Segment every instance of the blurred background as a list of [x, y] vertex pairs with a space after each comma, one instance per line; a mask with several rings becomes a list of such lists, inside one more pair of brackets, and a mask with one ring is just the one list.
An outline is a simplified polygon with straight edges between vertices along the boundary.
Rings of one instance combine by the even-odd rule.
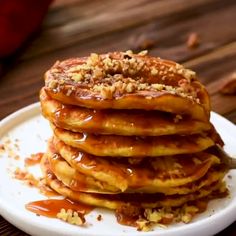
[[[219, 0], [161, 0], [157, 1], [145, 0], [55, 0], [0, 0], [0, 119], [20, 108], [37, 101], [39, 90], [43, 85], [43, 73], [57, 60], [62, 60], [68, 58], [88, 55], [92, 52], [102, 52], [126, 50], [130, 49], [136, 52], [148, 49], [150, 54], [179, 62], [196, 71], [202, 83], [206, 85], [212, 100], [212, 109], [236, 123], [236, 0], [230, 0], [225, 1]], [[4, 228], [4, 235], [24, 235], [1, 218], [0, 230]], [[219, 235], [236, 235], [236, 224], [234, 224]]]

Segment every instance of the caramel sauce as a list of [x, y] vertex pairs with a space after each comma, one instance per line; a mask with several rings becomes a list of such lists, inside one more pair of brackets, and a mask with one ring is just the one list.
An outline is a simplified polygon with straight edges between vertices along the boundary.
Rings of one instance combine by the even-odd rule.
[[[47, 87], [44, 87], [48, 95], [58, 101], [63, 102], [63, 104], [74, 105], [78, 106], [79, 105], [85, 107], [99, 109], [107, 109], [111, 108], [118, 109], [123, 109], [127, 108], [132, 109], [157, 110], [158, 107], [158, 110], [167, 111], [172, 112], [178, 114], [185, 114], [189, 115], [193, 118], [199, 120], [205, 121], [209, 120], [208, 114], [207, 114], [202, 106], [197, 103], [194, 103], [189, 99], [168, 93], [167, 91], [161, 91], [155, 92], [149, 91], [145, 91], [138, 93], [129, 94], [129, 96], [115, 96], [116, 99], [105, 99], [100, 96], [90, 92], [82, 94], [78, 97], [75, 92], [68, 96], [65, 94], [69, 91], [65, 87], [61, 88], [60, 92], [54, 91]], [[164, 106], [158, 106], [157, 105], [157, 103], [161, 103], [165, 99], [174, 96], [177, 104], [181, 101], [186, 101], [182, 106], [172, 106], [168, 104], [171, 107], [167, 110]], [[152, 99], [143, 99], [147, 96], [152, 96]], [[80, 91], [83, 90], [80, 88], [76, 88]], [[204, 98], [207, 96], [204, 94]]]
[[179, 152], [190, 153], [199, 152], [203, 147], [205, 148], [213, 145], [215, 143], [208, 137], [206, 137], [204, 142], [201, 134], [195, 134], [187, 137], [179, 135], [173, 135], [157, 136], [153, 137], [149, 136], [147, 137], [133, 136], [103, 135], [99, 135], [84, 133], [74, 132], [63, 129], [56, 127], [52, 123], [52, 127], [55, 135], [61, 140], [65, 142], [69, 145], [80, 149], [84, 151], [92, 154], [98, 156], [123, 156], [132, 157], [130, 156], [140, 157], [150, 155], [148, 156], [165, 155], [159, 151], [157, 147], [160, 147], [160, 150], [169, 149], [176, 154]]
[[0, 144], [0, 152], [5, 151], [5, 146], [2, 144]]
[[[73, 179], [72, 178], [69, 182], [65, 183], [67, 186], [76, 191], [84, 191], [88, 190], [88, 187], [86, 183], [86, 179], [87, 177], [81, 173], [80, 172], [76, 172]], [[48, 162], [47, 164], [50, 170], [51, 170], [51, 174], [49, 171], [48, 175], [51, 175], [48, 177], [51, 178], [50, 176], [52, 176], [52, 173], [56, 173], [57, 171], [57, 166], [58, 162], [63, 161], [64, 161], [59, 154], [55, 154], [52, 157], [47, 160]], [[53, 151], [55, 153], [55, 150], [53, 146], [51, 144], [50, 148], [52, 152]]]
[[25, 166], [32, 166], [40, 163], [41, 160], [43, 155], [45, 154], [40, 152], [38, 153], [29, 155], [31, 156], [26, 158], [25, 157], [24, 164], [25, 162]]
[[136, 227], [138, 226], [136, 222], [138, 219], [138, 217], [126, 216], [128, 215], [116, 212], [115, 217], [116, 215], [116, 219], [119, 224], [129, 226]]
[[139, 218], [142, 214], [143, 216], [143, 210], [141, 210], [141, 208], [131, 205], [123, 205], [116, 209], [115, 214], [117, 221], [120, 224], [130, 226], [137, 227], [137, 223], [136, 222]]
[[[137, 135], [149, 136], [165, 134], [172, 134], [177, 132], [181, 134], [189, 134], [189, 129], [194, 133], [199, 133], [199, 123], [193, 120], [187, 115], [183, 115], [181, 119], [177, 121], [173, 128], [173, 122], [175, 119], [176, 115], [168, 112], [136, 110], [119, 110], [119, 111], [112, 109], [97, 110], [80, 107], [76, 107], [72, 105], [65, 105], [57, 101], [50, 98], [47, 94], [43, 88], [40, 95], [41, 104], [43, 113], [46, 117], [53, 122], [56, 126], [80, 132], [107, 134], [130, 135]], [[209, 123], [204, 125], [203, 122], [201, 125], [203, 130], [209, 130], [210, 127]], [[79, 120], [79, 123], [74, 121]]]
[[209, 200], [209, 199], [204, 200], [206, 201], [202, 200], [197, 200], [194, 202], [196, 207], [198, 208], [198, 212], [201, 213], [205, 211], [206, 211]]
[[65, 210], [69, 210], [70, 209], [79, 213], [83, 215], [90, 213], [94, 208], [95, 207], [90, 206], [80, 203], [74, 202], [68, 199], [50, 199], [46, 200], [43, 200], [31, 202], [25, 205], [26, 209], [39, 215], [42, 215], [47, 217], [56, 218], [57, 215], [61, 210], [63, 207]]
[[[189, 154], [188, 158], [184, 155], [180, 155], [164, 157], [150, 158], [145, 158], [135, 165], [131, 165], [127, 160], [127, 158], [120, 158], [112, 159], [105, 157], [95, 157], [89, 154], [81, 152], [74, 148], [66, 146], [65, 144], [56, 138], [54, 138], [50, 148], [52, 152], [60, 151], [67, 161], [74, 168], [78, 169], [82, 173], [91, 175], [96, 174], [99, 172], [108, 172], [111, 177], [110, 181], [115, 179], [112, 177], [116, 175], [116, 179], [123, 182], [124, 181], [128, 183], [131, 188], [138, 188], [151, 183], [153, 179], [158, 179], [164, 181], [170, 179], [183, 179], [189, 177], [195, 180], [199, 179], [211, 167], [212, 161], [208, 153], [201, 153], [201, 155], [195, 154]], [[194, 163], [194, 158], [199, 160], [198, 164]], [[175, 163], [179, 163], [179, 167], [175, 167]]]
[[[157, 122], [159, 127], [164, 127], [172, 123], [174, 119], [175, 115], [174, 114], [156, 111], [152, 111], [132, 110], [133, 111], [125, 110], [119, 110], [119, 111], [107, 109], [103, 110], [95, 110], [84, 108], [76, 108], [72, 106], [68, 105], [57, 104], [58, 108], [54, 112], [54, 122], [59, 126], [69, 126], [65, 121], [72, 117], [71, 114], [74, 114], [74, 118], [79, 119], [83, 126], [82, 130], [88, 129], [88, 132], [94, 133], [98, 133], [106, 126], [108, 121], [111, 121], [113, 125], [112, 129], [113, 133], [119, 131], [121, 125], [122, 126], [137, 127], [142, 129], [142, 134], [145, 135], [146, 130], [149, 135], [151, 127], [156, 127]], [[191, 124], [190, 119], [185, 119], [184, 123], [188, 126]], [[117, 126], [119, 128], [116, 130]]]
[[77, 109], [77, 110], [73, 107], [69, 105], [60, 105], [54, 113], [54, 121], [58, 126], [65, 127], [65, 126], [70, 127], [70, 125], [67, 125], [65, 121], [74, 116], [75, 119], [79, 119], [81, 123], [82, 121], [84, 126], [82, 130], [86, 130], [86, 128], [91, 132], [96, 133], [97, 133], [101, 132], [102, 128], [100, 128], [104, 125], [104, 121], [106, 118], [107, 114], [97, 110], [90, 110], [85, 108], [81, 108], [80, 107], [81, 111]]
[[173, 217], [168, 217], [170, 218], [166, 217], [163, 217], [160, 222], [160, 224], [168, 225], [172, 223], [173, 221]]

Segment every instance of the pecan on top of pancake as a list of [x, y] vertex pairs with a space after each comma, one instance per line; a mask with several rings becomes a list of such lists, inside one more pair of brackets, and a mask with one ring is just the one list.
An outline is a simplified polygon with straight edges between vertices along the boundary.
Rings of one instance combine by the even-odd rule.
[[109, 108], [116, 109], [135, 109], [158, 110], [183, 114], [188, 113], [197, 119], [204, 120], [208, 119], [210, 107], [209, 98], [204, 86], [196, 79], [196, 75], [193, 71], [186, 69], [181, 65], [171, 61], [149, 56], [144, 53], [134, 54], [130, 51], [125, 52], [115, 52], [100, 55], [93, 53], [88, 57], [70, 59], [60, 62], [55, 63], [53, 67], [45, 73], [45, 88], [47, 92], [51, 97], [64, 103], [98, 109], [105, 109]]

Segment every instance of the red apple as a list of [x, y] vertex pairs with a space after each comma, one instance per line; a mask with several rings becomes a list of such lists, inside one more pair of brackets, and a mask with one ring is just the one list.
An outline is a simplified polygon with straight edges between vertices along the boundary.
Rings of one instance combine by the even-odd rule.
[[48, 7], [52, 0], [0, 0], [0, 59], [11, 54], [35, 31], [36, 31], [40, 24], [43, 18], [47, 11]]

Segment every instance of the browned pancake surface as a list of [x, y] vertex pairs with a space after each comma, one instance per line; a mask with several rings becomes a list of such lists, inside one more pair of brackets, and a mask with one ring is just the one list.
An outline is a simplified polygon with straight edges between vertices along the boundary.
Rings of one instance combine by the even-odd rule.
[[[133, 163], [133, 159], [121, 158], [109, 159], [109, 158], [93, 156], [78, 150], [67, 145], [55, 138], [49, 144], [49, 151], [60, 154], [71, 166], [71, 167], [86, 175], [90, 176], [103, 182], [106, 182], [124, 191], [128, 189], [134, 191], [151, 191], [153, 192], [166, 191], [161, 188], [169, 188], [187, 184], [197, 180], [204, 176], [211, 167], [221, 162], [217, 157], [206, 152], [203, 152], [195, 154], [168, 156], [163, 157], [151, 158], [145, 157]], [[220, 174], [223, 171], [219, 171]]]
[[97, 109], [105, 109], [109, 108], [116, 109], [133, 109], [156, 110], [171, 112], [177, 114], [188, 114], [197, 119], [206, 121], [209, 117], [210, 106], [209, 97], [205, 89], [195, 77], [195, 73], [176, 63], [144, 55], [139, 55], [131, 53], [114, 52], [103, 55], [92, 54], [87, 58], [81, 58], [69, 59], [55, 64], [45, 75], [45, 90], [51, 97], [66, 104], [72, 104]]
[[209, 137], [205, 135], [200, 134], [196, 134], [187, 136], [176, 135], [162, 136], [152, 136], [148, 137], [132, 136], [103, 135], [97, 135], [85, 133], [81, 133], [75, 132], [70, 131], [59, 128], [51, 124], [55, 136], [70, 146], [78, 148], [88, 153], [98, 156], [109, 156], [113, 157], [124, 156], [128, 157], [153, 156], [158, 156], [179, 154], [188, 153], [194, 153], [199, 152], [208, 148], [209, 147], [214, 145], [214, 141]]
[[163, 194], [159, 193], [155, 194], [131, 194], [113, 194], [115, 195], [107, 194], [102, 194], [86, 193], [82, 192], [74, 191], [67, 187], [60, 181], [59, 181], [51, 171], [49, 167], [47, 159], [45, 155], [43, 159], [42, 157], [41, 166], [42, 170], [49, 186], [62, 195], [76, 201], [95, 206], [108, 208], [111, 209], [117, 209], [123, 206], [137, 206], [143, 208], [175, 207], [180, 206], [187, 202], [196, 200], [214, 194], [215, 194], [217, 198], [217, 193], [223, 192], [227, 192], [227, 189], [223, 186], [221, 182], [212, 185], [201, 189], [197, 192], [184, 195], [173, 195], [167, 196]]
[[65, 105], [58, 101], [49, 97], [43, 88], [40, 93], [40, 98], [43, 115], [48, 119], [59, 127], [77, 132], [83, 132], [105, 134], [112, 134], [128, 136], [136, 135], [147, 136], [155, 136], [177, 134], [187, 134], [200, 133], [211, 129], [211, 125], [209, 122], [205, 122], [194, 120], [189, 117], [182, 116], [164, 112], [136, 110], [114, 110], [110, 109], [100, 110], [96, 110], [75, 106]]

